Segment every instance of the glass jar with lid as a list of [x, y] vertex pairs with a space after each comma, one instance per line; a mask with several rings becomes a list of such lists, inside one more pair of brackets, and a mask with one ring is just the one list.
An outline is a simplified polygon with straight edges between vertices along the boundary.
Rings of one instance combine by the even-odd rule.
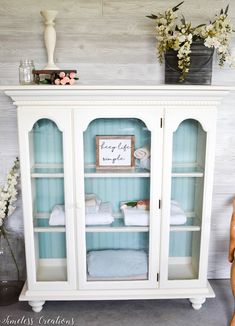
[[33, 60], [24, 59], [26, 60], [20, 60], [19, 73], [19, 81], [21, 85], [29, 85], [34, 83], [34, 81], [33, 70], [35, 69]]

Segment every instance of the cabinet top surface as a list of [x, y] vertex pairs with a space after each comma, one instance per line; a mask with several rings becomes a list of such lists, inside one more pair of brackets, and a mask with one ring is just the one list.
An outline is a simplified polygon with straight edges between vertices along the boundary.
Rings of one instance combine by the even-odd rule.
[[216, 86], [194, 85], [158, 85], [152, 86], [140, 85], [136, 86], [132, 85], [120, 85], [116, 86], [100, 85], [75, 85], [71, 86], [43, 85], [30, 85], [24, 86], [20, 85], [12, 86], [6, 86], [2, 85], [0, 88], [5, 94], [12, 98], [14, 104], [18, 106], [25, 106], [36, 105], [40, 106], [53, 105], [61, 106], [65, 103], [70, 106], [78, 104], [91, 105], [96, 103], [101, 104], [115, 104], [156, 105], [181, 105], [185, 103], [188, 105], [211, 105], [218, 106], [228, 93], [235, 91], [235, 86]]
[[143, 85], [71, 85], [63, 85], [65, 86], [57, 85], [0, 85], [0, 91], [15, 90], [24, 91], [31, 90], [42, 90], [49, 91], [49, 90], [53, 91], [64, 90], [68, 91], [91, 90], [146, 90], [175, 91], [194, 91], [192, 90], [199, 91], [235, 91], [235, 86], [213, 85], [167, 85], [164, 84], [160, 85], [149, 86]]

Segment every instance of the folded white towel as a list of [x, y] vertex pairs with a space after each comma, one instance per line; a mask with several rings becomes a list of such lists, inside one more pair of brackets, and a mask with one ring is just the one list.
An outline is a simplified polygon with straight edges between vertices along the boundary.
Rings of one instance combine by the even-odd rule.
[[88, 213], [96, 213], [100, 210], [99, 209], [101, 201], [95, 194], [86, 194], [85, 197], [85, 212]]
[[89, 207], [94, 206], [98, 205], [97, 204], [96, 199], [94, 198], [90, 198], [92, 199], [86, 199], [85, 201], [85, 205]]
[[124, 221], [125, 225], [134, 226], [148, 226], [149, 224], [149, 211], [147, 210], [143, 210], [139, 209], [136, 207], [128, 207], [123, 209], [124, 219]]
[[183, 210], [180, 206], [178, 202], [173, 200], [172, 199], [171, 203], [170, 224], [173, 225], [181, 225], [186, 223], [187, 222], [187, 218], [184, 211]]
[[64, 225], [65, 225], [65, 218], [64, 205], [55, 205], [50, 215], [49, 221], [49, 225], [53, 226]]
[[100, 206], [98, 212], [94, 213], [86, 213], [85, 220], [86, 218], [86, 225], [106, 225], [110, 224], [114, 221], [114, 217], [112, 215], [112, 206], [110, 202], [104, 202], [100, 204]]
[[144, 146], [135, 150], [134, 155], [135, 158], [140, 159], [146, 158], [150, 157], [150, 149], [148, 145]]

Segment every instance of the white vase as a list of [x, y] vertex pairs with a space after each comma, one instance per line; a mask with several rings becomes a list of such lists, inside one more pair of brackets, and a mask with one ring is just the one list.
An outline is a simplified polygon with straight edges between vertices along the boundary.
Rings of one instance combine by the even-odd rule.
[[54, 24], [54, 20], [58, 12], [59, 11], [49, 10], [45, 10], [40, 12], [42, 16], [44, 19], [45, 28], [44, 33], [44, 39], [47, 52], [48, 60], [48, 62], [44, 70], [58, 70], [59, 68], [55, 65], [54, 60], [54, 51], [56, 43], [56, 32], [54, 28], [55, 22]]

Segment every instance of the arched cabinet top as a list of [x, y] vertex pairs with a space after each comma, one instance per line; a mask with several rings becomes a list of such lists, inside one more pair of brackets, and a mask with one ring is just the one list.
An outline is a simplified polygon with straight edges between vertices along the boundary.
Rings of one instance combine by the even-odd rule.
[[43, 119], [48, 120], [54, 123], [60, 132], [65, 132], [66, 128], [67, 121], [70, 119], [68, 114], [70, 114], [69, 112], [65, 112], [65, 111], [61, 112], [62, 110], [55, 111], [53, 110], [47, 110], [44, 112], [42, 112], [46, 110], [39, 110], [41, 109], [34, 110], [30, 110], [23, 108], [22, 109], [19, 113], [20, 113], [18, 116], [20, 120], [22, 115], [24, 117], [22, 122], [24, 126], [24, 130], [27, 132], [30, 132], [38, 121]]
[[198, 119], [192, 118], [185, 118], [185, 119], [177, 123], [173, 129], [173, 132], [176, 132], [181, 125], [185, 122], [192, 120], [195, 122], [197, 122], [202, 128], [204, 132], [207, 132], [208, 131], [202, 123]]
[[38, 119], [34, 122], [32, 122], [32, 127], [28, 130], [32, 131], [33, 131], [33, 130], [40, 121], [47, 120], [47, 121], [52, 123], [58, 130], [58, 131], [63, 132], [63, 130], [62, 126], [59, 125], [58, 122], [54, 121], [57, 119], [53, 119], [45, 116], [46, 117], [43, 117]]
[[207, 133], [215, 127], [216, 116], [216, 109], [212, 109], [214, 114], [212, 115], [210, 110], [195, 108], [191, 109], [187, 108], [179, 108], [176, 114], [171, 114], [173, 113], [173, 109], [166, 109], [165, 114], [166, 121], [166, 125], [170, 128], [172, 132], [176, 131], [180, 125], [182, 123], [187, 120], [193, 120], [198, 122], [201, 126], [203, 130]]
[[[123, 106], [118, 106], [114, 107], [106, 106], [98, 108], [94, 106], [87, 106], [89, 107], [82, 106], [77, 110], [75, 109], [74, 111], [78, 118], [77, 120], [77, 124], [82, 131], [85, 132], [89, 126], [94, 120], [99, 119], [123, 119], [121, 120], [130, 119], [135, 119], [143, 122], [147, 129], [152, 132], [156, 129], [157, 121], [157, 117], [162, 110], [163, 109], [156, 110], [153, 108], [145, 106], [137, 107], [129, 107], [125, 105]], [[156, 120], [152, 119], [154, 114], [156, 115]]]
[[[145, 119], [141, 119], [137, 117], [133, 116], [134, 117], [117, 117], [114, 115], [111, 117], [106, 117], [108, 116], [102, 117], [98, 117], [87, 119], [83, 119], [83, 123], [82, 128], [83, 132], [86, 132], [89, 128], [90, 127], [96, 122], [94, 121], [102, 120], [113, 120], [111, 121], [118, 120], [122, 121], [127, 120], [134, 120], [140, 124], [144, 125], [143, 126], [146, 130], [151, 132], [152, 126], [149, 126], [148, 121], [146, 123]], [[87, 121], [84, 121], [85, 120]]]

